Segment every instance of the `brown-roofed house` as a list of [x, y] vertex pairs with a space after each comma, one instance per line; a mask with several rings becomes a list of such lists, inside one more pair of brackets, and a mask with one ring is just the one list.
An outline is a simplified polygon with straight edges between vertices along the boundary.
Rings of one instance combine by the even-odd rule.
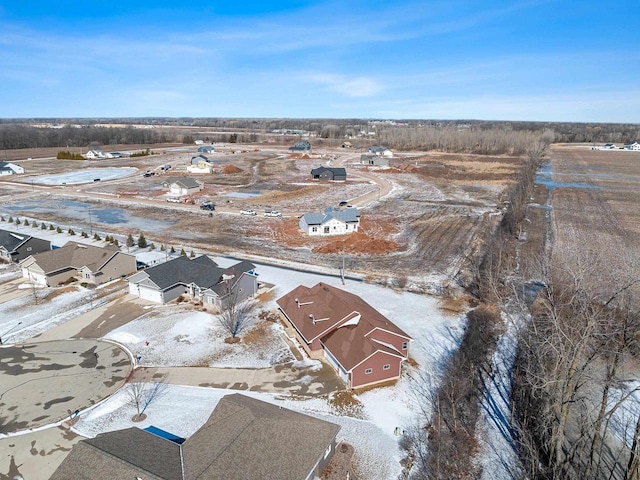
[[169, 435], [162, 436], [136, 428], [101, 434], [94, 438], [80, 441], [53, 474], [50, 480], [102, 480], [118, 478], [137, 479], [188, 480], [310, 480], [320, 475], [330, 460], [335, 450], [338, 425], [239, 394], [232, 394], [222, 398], [205, 424], [186, 441]]
[[101, 284], [136, 272], [136, 263], [135, 256], [123, 253], [115, 246], [100, 247], [73, 242], [69, 242], [63, 247], [29, 256], [19, 263], [24, 277], [35, 283], [48, 286], [56, 286], [75, 277], [86, 283]]
[[321, 282], [313, 287], [299, 286], [276, 301], [287, 324], [292, 326], [300, 342], [308, 354], [314, 358], [325, 357], [347, 384], [349, 388], [357, 388], [397, 379], [400, 375], [402, 362], [408, 358], [410, 337], [403, 331], [358, 296]]

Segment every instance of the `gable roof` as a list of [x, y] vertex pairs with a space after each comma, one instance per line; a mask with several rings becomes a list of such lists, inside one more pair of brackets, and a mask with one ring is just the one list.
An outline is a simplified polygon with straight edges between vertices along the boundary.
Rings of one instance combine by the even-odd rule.
[[251, 262], [242, 261], [228, 268], [221, 268], [206, 255], [202, 255], [191, 260], [186, 256], [181, 256], [166, 262], [149, 268], [129, 278], [129, 280], [135, 282], [139, 281], [144, 277], [140, 275], [146, 273], [149, 279], [154, 283], [162, 290], [173, 286], [177, 284], [182, 284], [187, 285], [193, 283], [203, 289], [211, 288], [218, 293], [214, 287], [220, 284], [223, 275], [236, 275], [238, 278], [243, 272], [247, 272], [256, 268]]
[[177, 177], [172, 179], [166, 180], [163, 184], [170, 186], [176, 184], [181, 187], [189, 189], [194, 188], [198, 188], [202, 185], [198, 181], [190, 177]]
[[94, 438], [83, 440], [76, 445], [52, 476], [51, 480], [89, 480], [99, 478], [129, 478], [134, 479], [138, 477], [167, 480], [182, 480], [182, 470], [179, 445], [171, 441], [137, 428], [133, 427], [123, 430], [110, 432], [98, 435]]
[[29, 240], [31, 236], [5, 230], [0, 230], [0, 246], [4, 247], [8, 252], [12, 252], [19, 246], [23, 243]]
[[346, 223], [357, 223], [359, 220], [360, 214], [357, 208], [347, 208], [343, 210], [337, 210], [329, 207], [322, 213], [306, 213], [302, 216], [307, 224], [308, 225], [321, 225], [333, 219], [336, 219]]
[[239, 394], [231, 394], [222, 398], [205, 424], [181, 445], [143, 430], [135, 428], [101, 434], [94, 438], [79, 441], [51, 478], [55, 480], [71, 479], [88, 480], [137, 477], [164, 480], [211, 480], [216, 479], [245, 480], [264, 479], [295, 480], [306, 479], [341, 428], [337, 425]]
[[230, 478], [248, 480], [276, 479], [283, 480], [295, 480], [306, 479], [335, 437], [341, 428], [337, 425], [239, 394], [232, 394], [222, 398], [205, 425], [184, 443], [185, 477], [189, 479], [193, 478], [214, 479]]
[[320, 175], [325, 172], [330, 172], [335, 176], [346, 176], [346, 169], [342, 167], [327, 167], [321, 166], [314, 169], [312, 169], [311, 174], [315, 176], [316, 175]]
[[72, 267], [78, 269], [84, 267], [88, 267], [93, 272], [97, 271], [112, 257], [116, 254], [128, 255], [121, 252], [118, 247], [111, 245], [101, 247], [73, 242], [69, 242], [59, 249], [38, 253], [31, 256], [39, 267], [46, 273], [54, 272], [65, 268]]
[[376, 331], [384, 331], [411, 340], [407, 334], [361, 298], [353, 294], [321, 282], [312, 287], [299, 286], [281, 298], [276, 302], [303, 337], [309, 343], [318, 338], [347, 371], [378, 351], [398, 356], [402, 354], [384, 342], [376, 341]]

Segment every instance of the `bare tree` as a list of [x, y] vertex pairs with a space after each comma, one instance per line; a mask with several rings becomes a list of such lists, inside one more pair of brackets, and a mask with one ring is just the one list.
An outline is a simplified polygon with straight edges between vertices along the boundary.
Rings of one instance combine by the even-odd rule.
[[233, 277], [224, 277], [223, 282], [225, 293], [221, 298], [222, 306], [222, 310], [218, 317], [220, 323], [225, 330], [232, 338], [236, 338], [248, 325], [251, 319], [251, 312], [255, 309], [257, 302], [253, 299], [242, 299], [238, 281]]
[[126, 393], [128, 404], [135, 407], [137, 413], [133, 416], [132, 420], [136, 422], [144, 420], [146, 418], [145, 411], [153, 402], [161, 397], [165, 393], [167, 386], [164, 377], [160, 381], [152, 383], [142, 382], [132, 382], [127, 384], [126, 389]]

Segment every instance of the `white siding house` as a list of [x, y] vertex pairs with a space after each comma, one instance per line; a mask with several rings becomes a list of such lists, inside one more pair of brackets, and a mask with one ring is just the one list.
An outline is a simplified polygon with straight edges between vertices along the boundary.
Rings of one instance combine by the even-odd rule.
[[349, 207], [344, 210], [335, 210], [331, 208], [327, 208], [324, 213], [306, 213], [300, 218], [299, 225], [300, 229], [309, 235], [314, 236], [326, 236], [347, 234], [358, 231], [360, 215], [357, 209]]
[[12, 163], [4, 162], [0, 162], [0, 175], [4, 175], [23, 174], [24, 172], [24, 168], [18, 165]]
[[636, 151], [640, 151], [640, 143], [636, 141], [634, 142], [623, 145], [625, 150]]

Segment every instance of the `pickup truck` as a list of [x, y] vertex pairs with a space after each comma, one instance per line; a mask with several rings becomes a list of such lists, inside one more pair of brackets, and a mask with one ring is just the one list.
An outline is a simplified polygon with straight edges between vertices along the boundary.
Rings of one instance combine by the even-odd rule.
[[212, 203], [205, 203], [199, 206], [201, 210], [205, 210], [214, 211], [215, 209], [215, 205]]
[[270, 210], [272, 211], [266, 211], [264, 214], [265, 217], [282, 217], [282, 216], [281, 212], [274, 210]]
[[256, 214], [256, 212], [254, 210], [250, 209], [242, 209], [240, 212], [241, 215], [246, 215], [255, 216]]
[[169, 197], [165, 200], [168, 202], [173, 203], [182, 203], [182, 200], [180, 198], [176, 197]]

